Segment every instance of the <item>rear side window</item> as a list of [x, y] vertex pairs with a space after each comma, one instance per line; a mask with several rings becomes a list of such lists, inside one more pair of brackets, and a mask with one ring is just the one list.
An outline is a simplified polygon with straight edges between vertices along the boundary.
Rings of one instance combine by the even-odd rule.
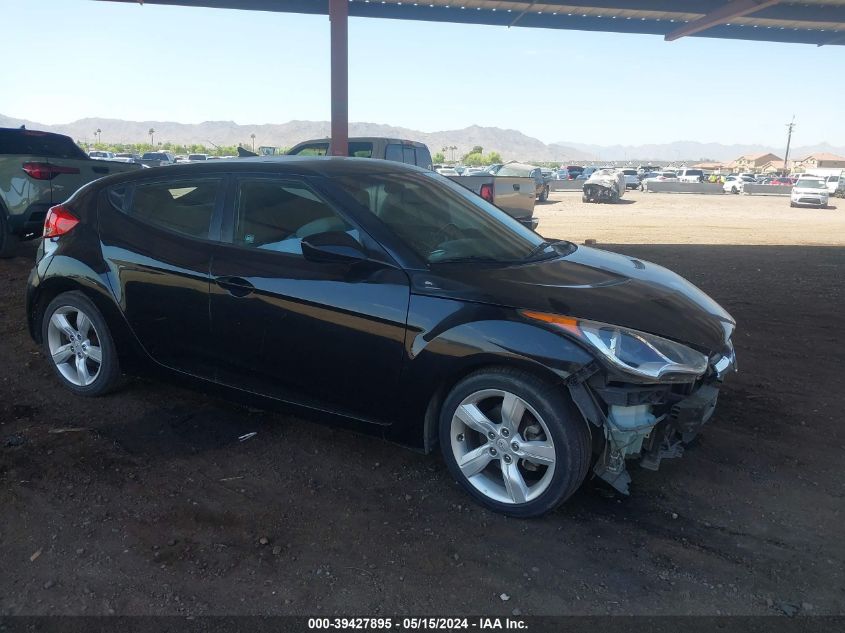
[[361, 240], [358, 232], [329, 205], [311, 189], [301, 182], [270, 179], [241, 180], [238, 188], [237, 203], [237, 221], [234, 239], [236, 245], [250, 247], [302, 256], [301, 239], [320, 233], [329, 232], [347, 232], [357, 240]]
[[416, 165], [423, 168], [428, 169], [432, 169], [432, 163], [433, 163], [431, 155], [427, 147], [416, 147]]
[[208, 239], [212, 218], [221, 187], [222, 180], [218, 178], [203, 178], [140, 184], [136, 185], [131, 196], [131, 200], [127, 200], [123, 188], [119, 186], [112, 189], [109, 195], [111, 203], [128, 215], [145, 223], [177, 233], [195, 238]]
[[88, 157], [83, 150], [76, 145], [70, 137], [56, 134], [31, 130], [7, 129], [0, 129], [0, 154], [15, 155], [32, 155], [36, 156], [87, 160]]
[[387, 144], [385, 152], [385, 159], [391, 161], [399, 162], [403, 162], [403, 150], [401, 144]]

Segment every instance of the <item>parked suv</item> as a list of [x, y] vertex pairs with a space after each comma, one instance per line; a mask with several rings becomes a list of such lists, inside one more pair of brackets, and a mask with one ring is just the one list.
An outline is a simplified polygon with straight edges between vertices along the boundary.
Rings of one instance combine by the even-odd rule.
[[678, 176], [679, 182], [690, 183], [696, 183], [703, 182], [704, 178], [704, 174], [703, 170], [699, 169], [684, 169], [679, 172]]
[[[381, 137], [353, 137], [348, 140], [348, 156], [362, 158], [375, 158], [413, 165], [427, 169], [432, 169], [432, 158], [428, 147], [422, 142]], [[305, 141], [296, 145], [288, 151], [288, 155], [315, 156], [323, 156], [328, 154], [331, 138]]]
[[99, 396], [120, 386], [121, 371], [154, 371], [222, 389], [264, 406], [283, 405], [429, 452], [439, 445], [449, 471], [472, 497], [490, 509], [518, 517], [537, 516], [570, 498], [590, 473], [624, 493], [630, 480], [626, 459], [656, 471], [662, 459], [677, 457], [714, 414], [721, 382], [736, 366], [731, 338], [736, 323], [722, 307], [692, 284], [659, 265], [563, 241], [548, 241], [460, 185], [431, 171], [386, 161], [298, 157], [283, 161], [260, 159], [189, 164], [101, 179], [50, 210], [27, 292], [27, 323], [58, 383], [78, 396]]
[[45, 216], [49, 207], [66, 199], [81, 186], [105, 175], [138, 169], [136, 165], [118, 163], [92, 159], [69, 137], [47, 132], [17, 128], [0, 128], [0, 258], [13, 256], [18, 240], [41, 236]]

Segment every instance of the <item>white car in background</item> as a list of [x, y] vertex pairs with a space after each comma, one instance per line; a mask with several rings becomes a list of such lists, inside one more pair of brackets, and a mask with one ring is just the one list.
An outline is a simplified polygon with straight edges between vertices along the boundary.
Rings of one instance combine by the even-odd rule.
[[841, 182], [845, 181], [845, 171], [841, 175], [831, 175], [827, 176], [826, 182], [827, 190], [831, 196], [835, 194], [840, 183]]
[[438, 174], [446, 176], [459, 176], [458, 172], [452, 167], [440, 167], [435, 170]]
[[650, 183], [671, 182], [679, 182], [679, 180], [676, 172], [672, 171], [662, 171], [657, 176], [644, 178], [640, 183], [640, 189], [644, 191], [648, 190]]
[[703, 182], [704, 178], [704, 174], [703, 170], [699, 169], [683, 169], [678, 175], [680, 182], [691, 183], [696, 183]]
[[756, 183], [756, 180], [753, 176], [745, 174], [746, 175], [731, 175], [727, 176], [723, 185], [723, 192], [737, 194], [742, 192], [745, 184], [750, 183]]
[[96, 150], [88, 152], [89, 158], [97, 160], [111, 160], [115, 158], [114, 153], [109, 151], [103, 151]]
[[626, 168], [621, 170], [625, 177], [626, 189], [635, 189], [640, 187], [640, 182], [637, 170], [630, 168]]
[[812, 206], [825, 207], [828, 205], [829, 195], [825, 179], [821, 177], [801, 177], [795, 184], [792, 189], [790, 207], [805, 206]]

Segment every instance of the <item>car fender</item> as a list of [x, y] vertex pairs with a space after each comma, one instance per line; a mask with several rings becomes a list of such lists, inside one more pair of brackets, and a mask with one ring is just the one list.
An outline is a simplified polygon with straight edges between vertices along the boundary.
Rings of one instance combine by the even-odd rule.
[[104, 274], [99, 274], [92, 267], [73, 257], [56, 255], [41, 260], [32, 271], [27, 296], [27, 321], [30, 335], [36, 343], [41, 343], [41, 321], [43, 312], [51, 300], [64, 292], [79, 291], [92, 301], [106, 320], [123, 366], [131, 366], [146, 354], [131, 329], [118, 305]]
[[435, 445], [440, 404], [453, 386], [467, 375], [483, 368], [498, 366], [517, 367], [535, 375], [540, 380], [563, 384], [565, 380], [593, 362], [594, 358], [586, 349], [565, 335], [525, 320], [513, 309], [441, 298], [412, 295], [406, 339], [402, 376], [406, 417], [401, 425], [395, 425], [390, 433], [396, 441], [429, 451]]

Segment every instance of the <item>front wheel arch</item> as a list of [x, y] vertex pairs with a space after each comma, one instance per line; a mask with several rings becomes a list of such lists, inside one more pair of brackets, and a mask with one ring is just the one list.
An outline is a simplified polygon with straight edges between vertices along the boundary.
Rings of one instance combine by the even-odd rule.
[[[453, 387], [445, 400], [439, 421], [440, 441], [443, 456], [450, 472], [469, 495], [490, 510], [521, 518], [535, 517], [549, 512], [569, 498], [585, 481], [592, 459], [592, 431], [562, 384], [550, 383], [520, 369], [499, 366], [472, 372]], [[517, 452], [511, 463], [510, 450], [502, 441], [509, 442], [508, 438], [531, 443], [531, 437], [517, 433], [517, 427], [502, 419], [504, 429], [495, 444], [484, 438], [480, 445], [471, 439], [464, 440], [464, 433], [470, 431], [480, 432], [474, 423], [463, 428], [457, 436], [450, 435], [455, 429], [455, 419], [449, 413], [465, 397], [497, 398], [504, 394], [514, 394], [536, 417], [533, 425], [542, 425], [546, 437], [545, 442], [553, 447], [552, 469], [533, 482], [540, 488], [526, 487], [526, 481], [520, 475], [522, 501], [517, 500], [505, 481], [507, 492], [495, 490], [497, 475], [490, 471], [484, 477], [491, 480], [477, 484], [457, 463], [455, 436], [460, 446], [469, 441], [471, 450], [464, 457], [474, 456], [467, 464], [478, 462], [480, 450], [493, 455], [481, 464], [482, 469], [492, 460], [502, 459], [502, 470], [509, 463], [508, 470], [516, 468], [522, 454]], [[489, 436], [494, 439], [497, 432], [493, 426]], [[529, 456], [528, 461], [539, 464], [548, 462], [532, 460]], [[496, 426], [496, 418], [492, 417], [486, 423], [489, 427], [491, 419]], [[495, 457], [497, 453], [498, 448], [502, 457]], [[507, 435], [508, 427], [514, 429]]]
[[[552, 370], [538, 363], [532, 362], [527, 359], [513, 359], [508, 362], [504, 362], [500, 359], [488, 359], [484, 358], [468, 364], [441, 381], [429, 399], [425, 414], [423, 429], [424, 434], [423, 441], [424, 452], [428, 454], [436, 449], [439, 443], [439, 420], [446, 397], [456, 385], [472, 374], [484, 371], [519, 370], [529, 374], [541, 381], [558, 385], [561, 390], [566, 390], [563, 378]], [[585, 424], [589, 426], [585, 419]]]

